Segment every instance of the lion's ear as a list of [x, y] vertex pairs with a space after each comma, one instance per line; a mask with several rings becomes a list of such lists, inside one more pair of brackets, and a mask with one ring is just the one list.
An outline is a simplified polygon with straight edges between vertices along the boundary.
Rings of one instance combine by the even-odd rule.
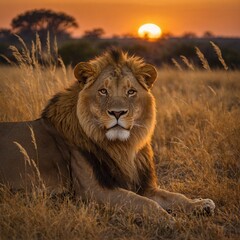
[[157, 78], [157, 71], [155, 67], [153, 65], [149, 64], [145, 64], [141, 69], [141, 74], [144, 78], [145, 84], [149, 87], [147, 88], [151, 88], [153, 84]]
[[94, 75], [95, 72], [93, 68], [90, 63], [85, 62], [81, 62], [77, 64], [74, 69], [74, 75], [79, 82], [83, 82], [84, 84], [88, 81], [86, 80], [93, 75]]

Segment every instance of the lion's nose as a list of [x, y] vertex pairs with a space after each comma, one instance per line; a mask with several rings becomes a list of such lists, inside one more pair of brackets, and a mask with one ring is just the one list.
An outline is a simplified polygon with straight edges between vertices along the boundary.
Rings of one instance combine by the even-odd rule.
[[124, 110], [120, 111], [107, 111], [109, 115], [114, 116], [115, 116], [116, 119], [118, 119], [122, 116], [128, 113], [128, 111], [122, 111]]

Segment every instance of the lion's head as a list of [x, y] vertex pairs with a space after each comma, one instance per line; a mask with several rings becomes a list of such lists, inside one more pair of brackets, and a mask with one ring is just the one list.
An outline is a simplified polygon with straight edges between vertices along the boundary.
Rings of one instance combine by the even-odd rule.
[[81, 127], [88, 136], [98, 142], [105, 141], [127, 141], [132, 138], [136, 138], [137, 142], [147, 141], [152, 134], [155, 123], [155, 102], [150, 90], [157, 76], [157, 70], [151, 65], [146, 63], [140, 58], [131, 56], [118, 50], [112, 50], [97, 58], [88, 62], [82, 62], [77, 65], [74, 70], [75, 76], [83, 87], [79, 93], [77, 107], [77, 114]]

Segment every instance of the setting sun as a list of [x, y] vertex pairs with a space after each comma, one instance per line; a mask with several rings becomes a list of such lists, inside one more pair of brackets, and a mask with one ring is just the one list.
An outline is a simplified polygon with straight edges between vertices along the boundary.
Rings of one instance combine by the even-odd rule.
[[149, 39], [158, 39], [161, 35], [162, 32], [160, 27], [156, 25], [151, 23], [148, 23], [143, 25], [138, 29], [138, 33], [139, 37]]

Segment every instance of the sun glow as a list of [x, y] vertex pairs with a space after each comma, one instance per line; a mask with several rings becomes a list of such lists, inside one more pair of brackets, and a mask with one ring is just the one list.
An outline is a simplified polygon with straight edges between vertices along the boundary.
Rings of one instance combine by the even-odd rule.
[[139, 37], [152, 40], [160, 38], [160, 37], [162, 33], [161, 29], [160, 27], [156, 25], [151, 23], [146, 23], [148, 24], [145, 24], [139, 27], [138, 32]]

